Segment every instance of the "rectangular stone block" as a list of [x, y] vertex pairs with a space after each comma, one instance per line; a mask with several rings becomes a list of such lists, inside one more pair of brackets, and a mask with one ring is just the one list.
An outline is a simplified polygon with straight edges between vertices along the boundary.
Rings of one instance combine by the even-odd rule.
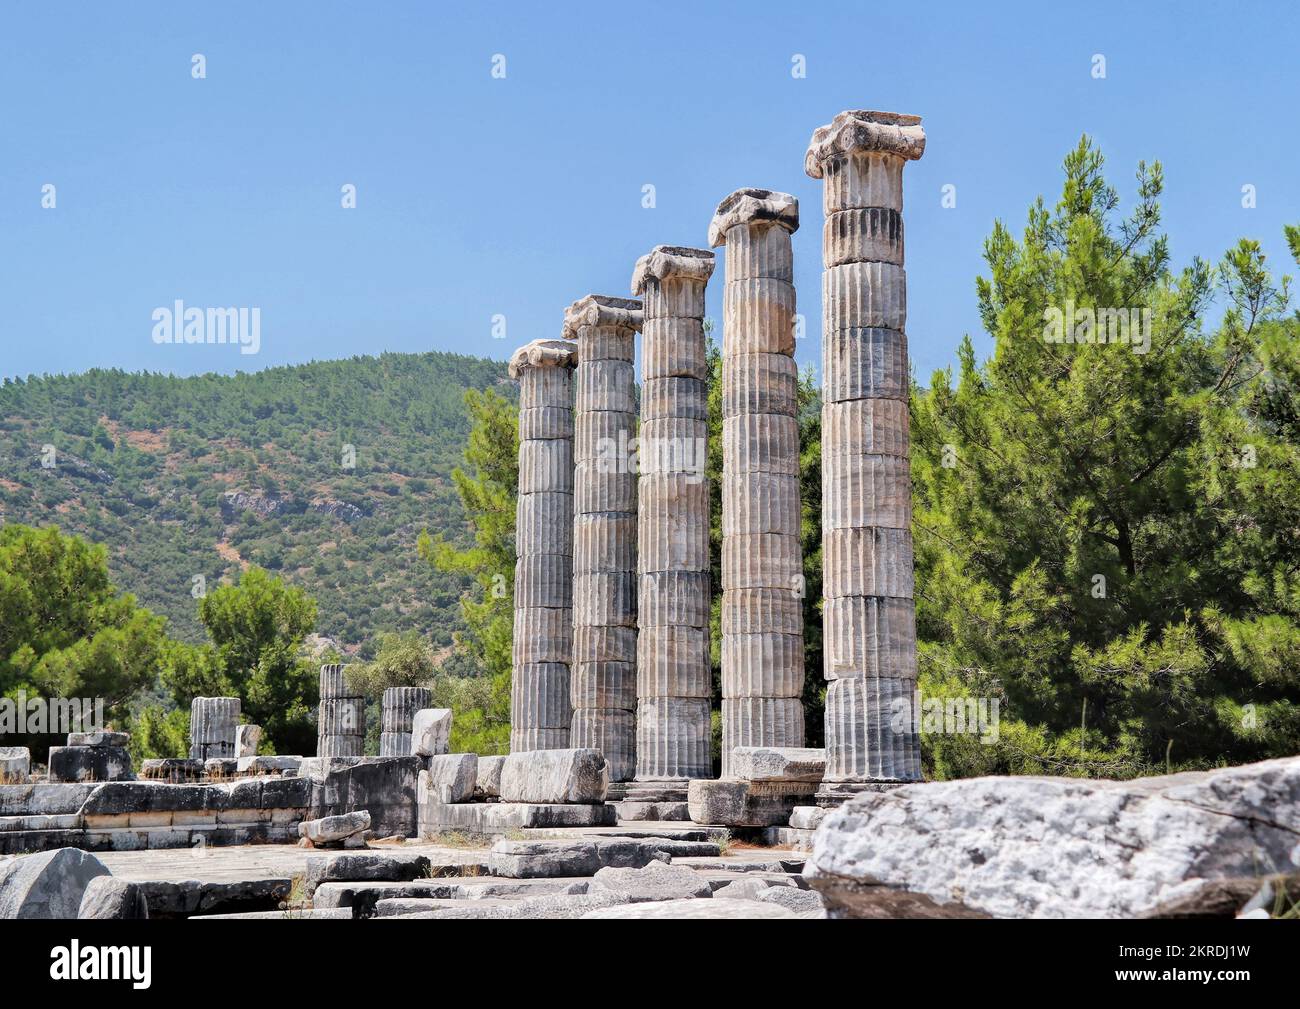
[[510, 802], [555, 803], [603, 803], [609, 779], [609, 770], [604, 756], [596, 750], [585, 748], [577, 749], [535, 751], [509, 754], [503, 763], [500, 788], [502, 801]]
[[425, 757], [445, 754], [449, 752], [450, 736], [453, 720], [453, 709], [435, 708], [427, 708], [416, 711], [412, 723], [412, 754]]
[[823, 779], [826, 763], [825, 751], [821, 748], [754, 747], [740, 746], [732, 751], [732, 775], [738, 779], [751, 782], [801, 782], [817, 784]]
[[427, 758], [427, 769], [419, 774], [419, 792], [431, 794], [439, 802], [467, 802], [472, 798], [476, 782], [478, 757], [471, 753], [437, 755]]

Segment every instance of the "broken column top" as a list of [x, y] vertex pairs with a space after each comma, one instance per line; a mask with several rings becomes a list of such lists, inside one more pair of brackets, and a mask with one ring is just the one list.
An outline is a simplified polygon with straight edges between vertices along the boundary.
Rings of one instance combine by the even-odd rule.
[[568, 340], [578, 339], [580, 328], [586, 326], [604, 326], [624, 328], [639, 331], [643, 322], [642, 304], [639, 300], [610, 296], [591, 294], [571, 304], [565, 311], [562, 334]]
[[725, 245], [727, 231], [739, 224], [769, 222], [784, 228], [791, 234], [799, 228], [798, 200], [790, 194], [757, 188], [741, 188], [730, 194], [721, 201], [709, 226], [708, 235], [709, 244], [714, 247]]
[[633, 272], [631, 288], [634, 294], [643, 293], [650, 279], [661, 280], [671, 277], [680, 277], [707, 282], [715, 267], [715, 258], [713, 252], [703, 249], [660, 245], [655, 247], [647, 254], [639, 258]]
[[921, 158], [925, 148], [925, 135], [920, 116], [868, 110], [846, 110], [836, 115], [831, 123], [815, 129], [805, 157], [805, 171], [811, 178], [822, 178], [825, 163], [857, 150], [892, 153], [906, 160], [915, 160]]
[[519, 348], [511, 355], [508, 371], [510, 378], [517, 379], [523, 371], [529, 368], [558, 367], [569, 368], [577, 367], [577, 346], [568, 340], [550, 339], [537, 339]]

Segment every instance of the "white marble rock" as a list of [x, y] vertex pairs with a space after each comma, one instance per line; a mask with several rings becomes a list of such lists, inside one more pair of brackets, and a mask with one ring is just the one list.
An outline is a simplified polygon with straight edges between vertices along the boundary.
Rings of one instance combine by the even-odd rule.
[[421, 771], [419, 776], [418, 793], [422, 795], [428, 793], [443, 802], [459, 803], [471, 801], [477, 778], [478, 756], [472, 753], [434, 755], [428, 758], [426, 770]]
[[453, 709], [431, 708], [417, 710], [412, 721], [412, 755], [431, 756], [449, 753]]
[[691, 868], [656, 861], [639, 868], [618, 868], [609, 866], [598, 869], [588, 886], [588, 894], [607, 894], [618, 897], [627, 903], [713, 897], [713, 892], [707, 880]]
[[507, 802], [576, 804], [604, 802], [609, 780], [609, 766], [600, 751], [588, 748], [529, 751], [509, 754], [503, 762], [500, 783], [500, 797]]

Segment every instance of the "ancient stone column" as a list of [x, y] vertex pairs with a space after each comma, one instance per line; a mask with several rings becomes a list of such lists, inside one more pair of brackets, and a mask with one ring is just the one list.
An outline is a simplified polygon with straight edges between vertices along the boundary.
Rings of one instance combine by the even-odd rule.
[[610, 764], [610, 782], [627, 782], [635, 774], [637, 598], [636, 571], [637, 476], [630, 457], [636, 433], [635, 336], [643, 321], [640, 301], [591, 294], [570, 306], [565, 315], [563, 335], [578, 342], [574, 459], [572, 667], [569, 692], [573, 710], [570, 732], [571, 747], [599, 749]]
[[319, 692], [317, 757], [347, 757], [364, 755], [365, 723], [365, 699], [346, 684], [344, 664], [323, 664], [320, 669]]
[[921, 779], [919, 744], [912, 707], [917, 671], [913, 588], [905, 277], [903, 264], [902, 175], [904, 164], [923, 155], [925, 138], [919, 117], [870, 111], [844, 111], [814, 133], [804, 162], [807, 175], [824, 180], [823, 371], [823, 431], [822, 452], [825, 675], [829, 681], [825, 717], [827, 770], [819, 801], [831, 805], [853, 792]]
[[798, 227], [798, 201], [791, 195], [759, 189], [740, 189], [722, 200], [708, 230], [711, 246], [726, 246], [723, 343], [722, 632], [721, 663], [722, 709], [722, 778], [732, 777], [731, 755], [733, 747], [802, 747], [805, 741], [802, 696], [804, 680], [803, 601], [797, 367], [793, 359], [795, 298], [791, 235]]
[[421, 709], [431, 707], [431, 691], [422, 687], [387, 687], [382, 696], [382, 713], [380, 747], [380, 756], [409, 756], [411, 752], [411, 741], [412, 723], [415, 713]]
[[235, 754], [236, 730], [241, 710], [240, 698], [235, 697], [194, 697], [191, 706], [190, 737], [191, 741], [189, 755], [191, 759], [204, 760], [211, 758], [233, 758]]
[[510, 751], [568, 748], [572, 713], [570, 698], [571, 629], [573, 588], [573, 371], [577, 363], [577, 347], [568, 340], [537, 340], [517, 350], [510, 360], [509, 375], [520, 382], [519, 421], [519, 490], [517, 503], [514, 638], [524, 645], [513, 650]]
[[638, 519], [639, 629], [637, 660], [637, 780], [685, 786], [687, 779], [713, 776], [710, 755], [710, 703], [712, 684], [709, 644], [710, 591], [709, 490], [705, 475], [708, 428], [706, 340], [703, 325], [706, 284], [714, 268], [714, 254], [700, 249], [658, 246], [637, 261], [632, 280], [632, 291], [643, 296], [642, 398], [638, 453], [640, 475]]

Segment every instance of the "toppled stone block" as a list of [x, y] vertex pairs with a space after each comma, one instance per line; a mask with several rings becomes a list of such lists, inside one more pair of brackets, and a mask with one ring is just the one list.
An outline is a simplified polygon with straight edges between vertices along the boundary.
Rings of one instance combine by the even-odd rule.
[[186, 758], [150, 758], [142, 761], [140, 775], [143, 779], [165, 781], [173, 783], [196, 782], [203, 778], [205, 771], [205, 760]]
[[817, 918], [826, 918], [825, 903], [820, 893], [812, 890], [805, 890], [795, 886], [775, 886], [758, 893], [755, 899], [762, 902], [768, 902], [787, 909], [802, 917]]
[[85, 890], [93, 878], [110, 875], [109, 870], [95, 856], [76, 848], [68, 848], [17, 857], [0, 871], [0, 919], [71, 919], [77, 917]]
[[417, 854], [399, 856], [372, 852], [342, 854], [330, 856], [311, 856], [307, 858], [304, 885], [307, 897], [311, 898], [321, 884], [332, 882], [392, 881], [403, 882], [425, 878], [433, 875], [433, 866], [428, 856]]
[[596, 872], [588, 888], [589, 894], [607, 894], [621, 898], [621, 902], [640, 902], [712, 897], [713, 892], [707, 880], [690, 868], [656, 861], [639, 868], [603, 867]]
[[494, 845], [489, 856], [489, 870], [492, 875], [519, 878], [591, 876], [601, 867], [595, 842], [516, 841], [499, 840]]
[[502, 772], [506, 758], [504, 755], [479, 756], [475, 791], [476, 797], [489, 798], [499, 798]]
[[294, 755], [254, 755], [246, 757], [237, 757], [237, 769], [239, 774], [249, 774], [253, 775], [268, 774], [282, 774], [288, 772], [298, 773], [303, 762], [303, 757]]
[[861, 793], [830, 813], [819, 827], [806, 877], [823, 894], [831, 917], [978, 917], [1043, 918], [1230, 917], [1258, 888], [1260, 876], [1274, 870], [1295, 873], [1296, 838], [1300, 835], [1300, 756], [1236, 767], [1120, 781], [1046, 777], [989, 777], [908, 785], [886, 791]]
[[76, 918], [85, 919], [139, 920], [148, 918], [148, 903], [144, 892], [140, 884], [105, 875], [92, 878], [84, 890]]
[[803, 782], [817, 785], [824, 779], [826, 762], [824, 748], [808, 748], [746, 747], [734, 747], [731, 754], [730, 776], [742, 781], [757, 782]]
[[460, 754], [444, 754], [429, 757], [427, 769], [419, 773], [419, 791], [421, 795], [431, 795], [434, 800], [445, 803], [467, 803], [473, 796], [477, 774], [478, 757], [475, 753]]
[[560, 803], [596, 803], [605, 801], [610, 768], [599, 750], [586, 748], [525, 751], [511, 754], [505, 758], [501, 774], [500, 795], [503, 801], [512, 802]]
[[130, 740], [130, 733], [122, 732], [101, 730], [90, 732], [75, 732], [67, 734], [66, 743], [67, 747], [84, 746], [101, 746], [126, 747]]
[[139, 884], [145, 894], [151, 918], [171, 918], [214, 913], [244, 913], [275, 910], [288, 897], [292, 887], [292, 879], [285, 877], [267, 877], [225, 882], [213, 880], [149, 880]]
[[241, 758], [255, 756], [263, 736], [263, 726], [247, 723], [236, 726], [235, 734], [235, 758]]
[[489, 855], [488, 864], [491, 875], [515, 878], [546, 878], [593, 875], [602, 867], [640, 868], [655, 861], [668, 862], [676, 852], [685, 855], [718, 855], [719, 845], [703, 842], [678, 841], [662, 838], [608, 837], [579, 841], [558, 841], [548, 840], [526, 841], [497, 840]]
[[789, 823], [790, 827], [795, 829], [814, 830], [818, 827], [831, 810], [816, 806], [797, 806], [792, 812]]
[[492, 802], [473, 802], [443, 803], [429, 791], [422, 791], [419, 806], [419, 837], [430, 838], [447, 831], [459, 831], [480, 835], [502, 834], [516, 829], [540, 828], [615, 826], [618, 821], [614, 807], [608, 804], [559, 804]]
[[352, 836], [369, 830], [371, 822], [369, 812], [365, 810], [361, 810], [338, 815], [303, 821], [299, 824], [299, 836], [318, 846], [343, 842]]
[[73, 746], [51, 747], [49, 751], [49, 777], [51, 782], [85, 782], [134, 780], [129, 752], [124, 747], [111, 745], [83, 746]]
[[775, 879], [758, 876], [753, 876], [727, 882], [715, 891], [719, 895], [728, 899], [742, 899], [757, 900], [769, 889], [774, 887], [783, 888], [798, 888], [792, 879]]
[[412, 719], [411, 744], [411, 754], [426, 757], [448, 754], [450, 746], [450, 734], [452, 725], [453, 713], [451, 709], [437, 709], [426, 708], [416, 711]]
[[14, 746], [0, 747], [0, 783], [19, 782], [24, 782], [30, 773], [30, 751], [28, 747]]
[[690, 899], [623, 904], [587, 912], [581, 917], [588, 920], [625, 919], [794, 919], [799, 916], [781, 906], [764, 901], [736, 900], [715, 897], [709, 900]]
[[[773, 789], [766, 788], [763, 784], [727, 779], [717, 780], [695, 779], [690, 781], [688, 788], [688, 804], [691, 820], [697, 823], [731, 826], [751, 826], [760, 827], [786, 824], [797, 802], [811, 793], [802, 792], [791, 794], [785, 790], [789, 786], [782, 784]], [[815, 789], [817, 785], [810, 783], [805, 788]]]

